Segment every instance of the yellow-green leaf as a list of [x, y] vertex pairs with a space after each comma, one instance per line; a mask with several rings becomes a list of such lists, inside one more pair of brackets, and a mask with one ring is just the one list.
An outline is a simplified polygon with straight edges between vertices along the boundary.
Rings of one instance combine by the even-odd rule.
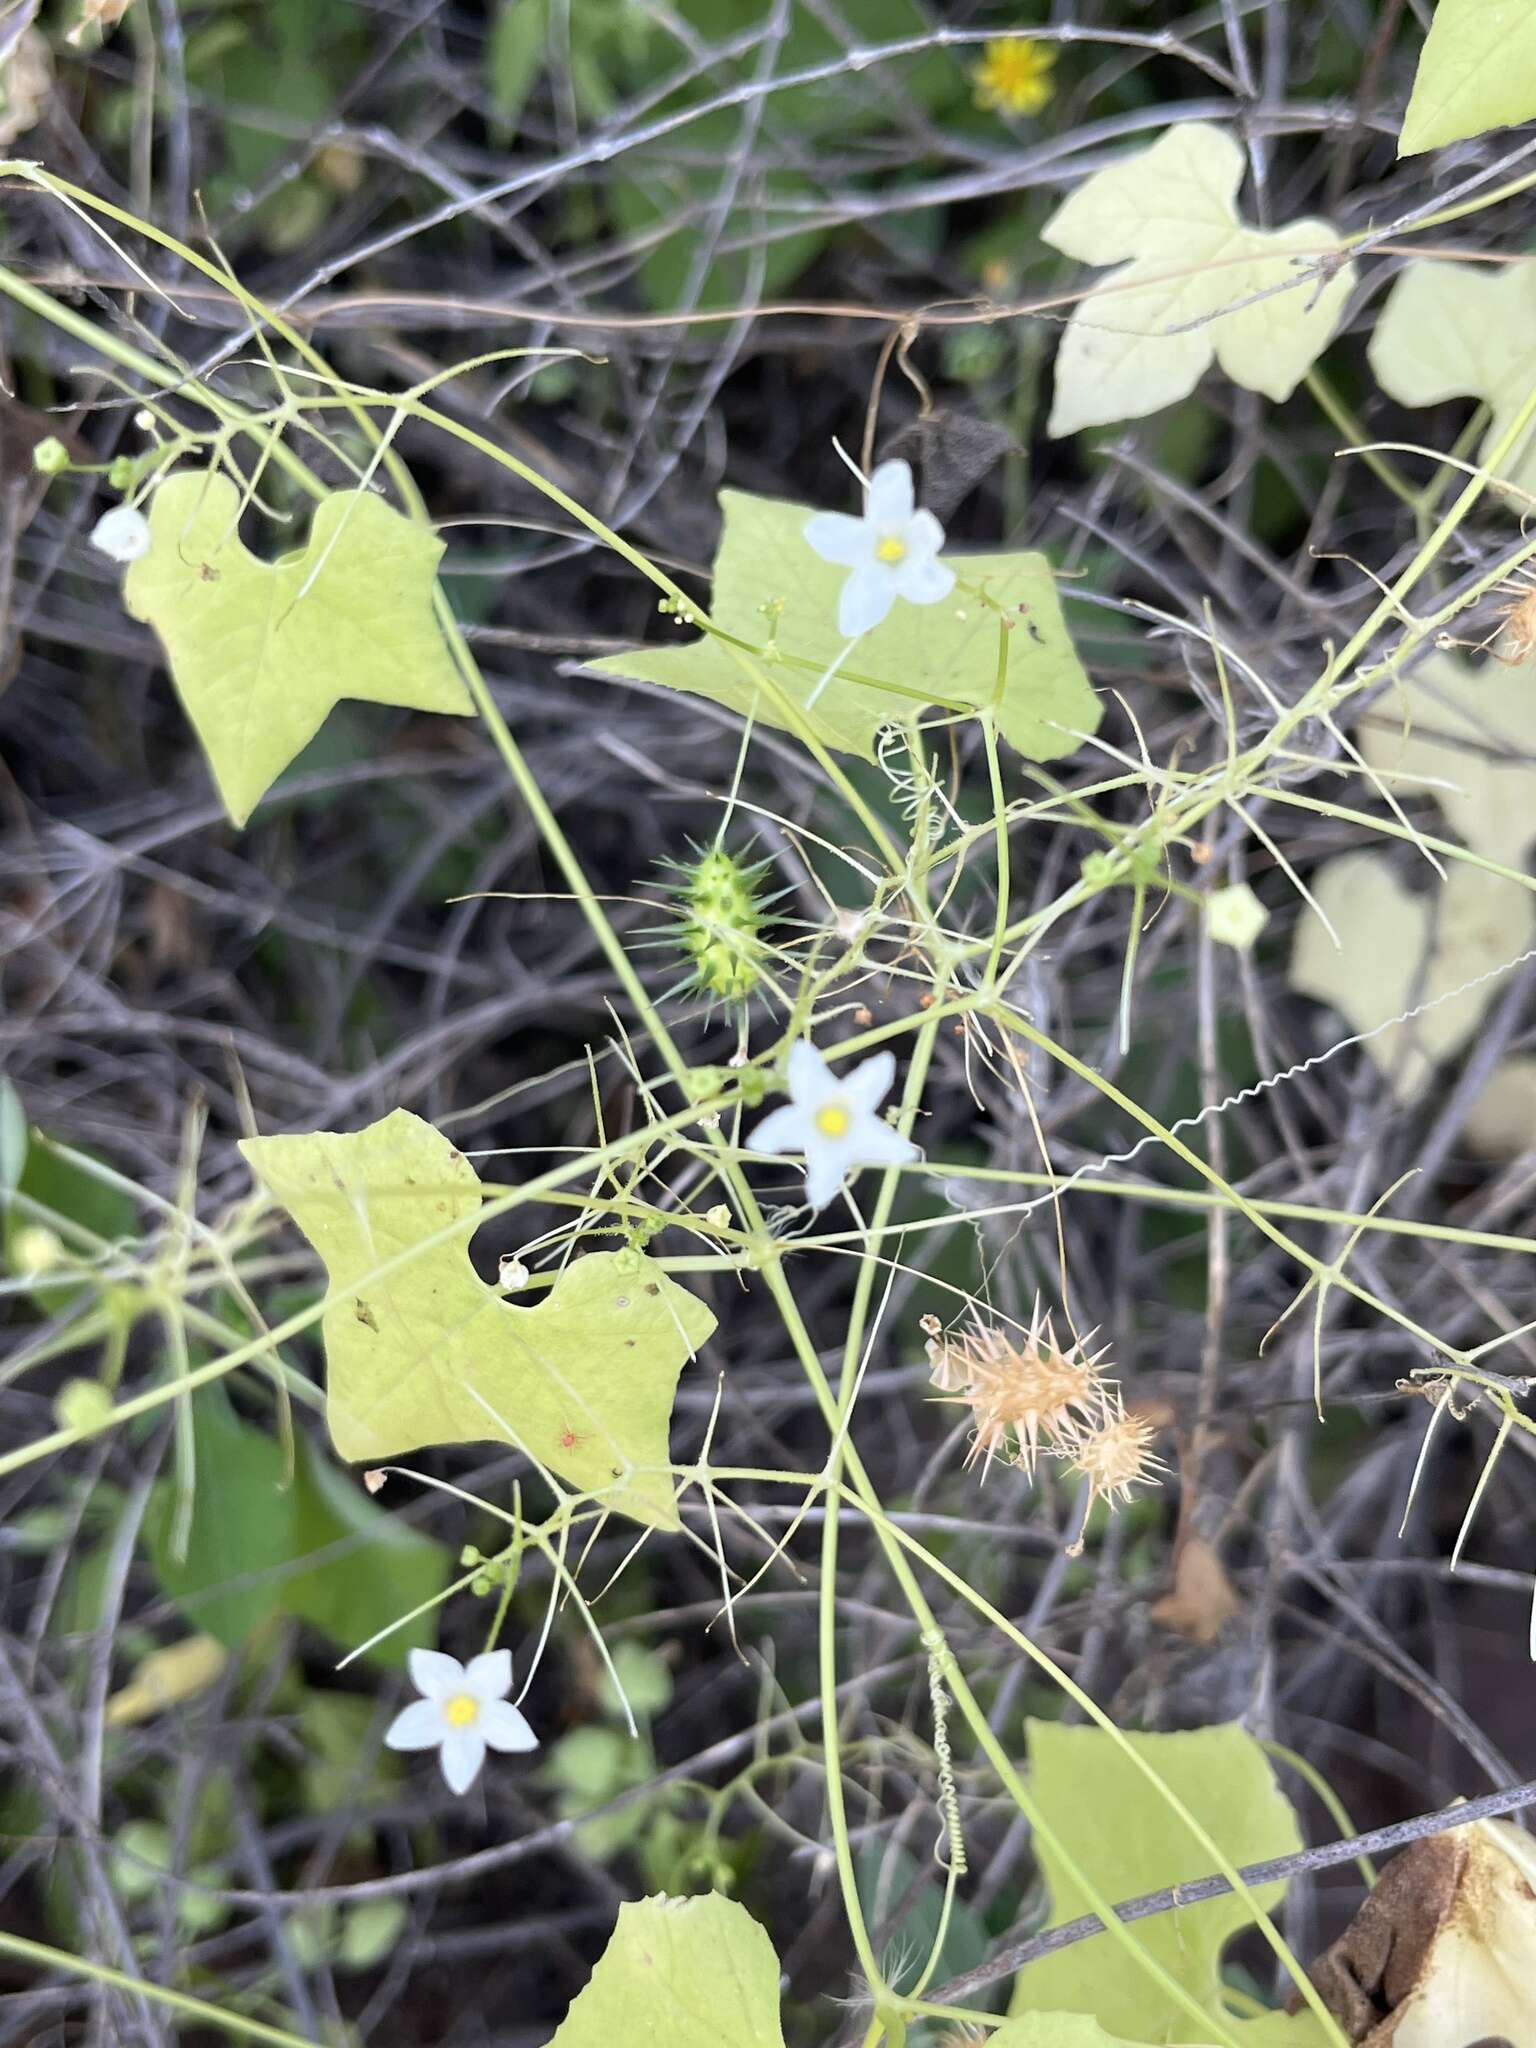
[[1042, 231], [1044, 240], [1084, 263], [1121, 265], [1074, 308], [1058, 353], [1049, 434], [1059, 437], [1089, 426], [1146, 416], [1189, 395], [1214, 358], [1233, 381], [1278, 401], [1286, 399], [1331, 339], [1353, 282], [1354, 266], [1344, 262], [1321, 281], [1307, 260], [1338, 254], [1339, 236], [1323, 222], [1303, 218], [1273, 232], [1249, 227], [1235, 210], [1245, 162], [1241, 148], [1225, 131], [1205, 123], [1188, 123], [1089, 178], [1062, 204]]
[[107, 1698], [103, 1725], [114, 1728], [137, 1725], [193, 1698], [217, 1681], [228, 1663], [229, 1650], [211, 1634], [196, 1634], [153, 1651], [138, 1662], [126, 1685]]
[[[1117, 1901], [1211, 1874], [1211, 1855], [1117, 1742], [1098, 1728], [1031, 1721], [1028, 1738], [1034, 1796], [1045, 1819], [1104, 1897]], [[1238, 1865], [1285, 1856], [1301, 1846], [1295, 1818], [1258, 1743], [1235, 1723], [1169, 1734], [1130, 1733], [1123, 1738]], [[1193, 2030], [1189, 2016], [1113, 1938], [1102, 1934], [1029, 1963], [1016, 1978], [1011, 2013], [1089, 2015], [1110, 2033], [1134, 2043], [1188, 2041]], [[1212, 2015], [1223, 2012], [1220, 1963], [1223, 1946], [1254, 1917], [1243, 1897], [1228, 1894], [1134, 1923], [1135, 1940]], [[1091, 1911], [1087, 1896], [1054, 1850], [1042, 1841], [1037, 1852], [1052, 1903], [1051, 1926]], [[1277, 1908], [1285, 1887], [1273, 1883], [1252, 1894], [1267, 1912]]]
[[1536, 671], [1529, 665], [1509, 669], [1491, 663], [1477, 669], [1449, 655], [1433, 655], [1377, 702], [1357, 732], [1362, 754], [1402, 804], [1414, 795], [1427, 795], [1437, 804], [1453, 834], [1482, 855], [1519, 870], [1536, 838]]
[[1527, 0], [1439, 0], [1421, 56], [1400, 140], [1399, 155], [1411, 155], [1494, 128], [1524, 122], [1536, 116], [1536, 11]]
[[1511, 1160], [1536, 1145], [1536, 1058], [1526, 1055], [1505, 1060], [1495, 1070], [1469, 1110], [1461, 1133], [1467, 1148], [1485, 1157]]
[[[1503, 438], [1536, 382], [1536, 273], [1528, 262], [1497, 266], [1419, 260], [1409, 263], [1394, 285], [1378, 319], [1367, 351], [1371, 368], [1383, 390], [1403, 404], [1420, 408], [1457, 397], [1477, 398], [1489, 404], [1492, 416], [1478, 453], [1484, 463]], [[1498, 478], [1521, 493], [1536, 493], [1536, 432], [1528, 428], [1498, 465]]]
[[[877, 733], [887, 724], [909, 720], [925, 706], [982, 707], [997, 699], [1000, 646], [1006, 658], [998, 721], [1003, 736], [1023, 755], [1041, 761], [1069, 755], [1099, 725], [1100, 707], [1066, 630], [1050, 564], [1037, 552], [945, 558], [961, 580], [950, 599], [923, 606], [899, 600], [886, 620], [865, 634], [810, 706], [808, 701], [847, 644], [836, 625], [838, 598], [848, 570], [818, 557], [803, 536], [812, 507], [725, 490], [720, 497], [724, 525], [713, 571], [711, 618], [718, 630], [750, 645], [758, 665], [800, 707], [807, 725], [826, 746], [873, 760]], [[779, 729], [795, 730], [793, 721], [740, 665], [730, 648], [708, 634], [687, 644], [637, 649], [591, 664], [596, 672], [693, 692]], [[980, 586], [1014, 621], [1004, 636], [996, 612], [964, 588]]]
[[1536, 935], [1536, 898], [1522, 885], [1457, 861], [1439, 889], [1415, 896], [1400, 880], [1388, 856], [1366, 848], [1328, 860], [1308, 882], [1318, 908], [1305, 907], [1297, 923], [1290, 969], [1291, 987], [1336, 1009], [1353, 1032], [1366, 1035], [1363, 1048], [1387, 1077], [1400, 1101], [1410, 1102], [1425, 1090], [1437, 1065], [1463, 1046], [1500, 990], [1495, 972], [1521, 958]]
[[[1007, 2022], [995, 2032], [986, 2036], [987, 2048], [1138, 2048], [1123, 2036], [1110, 2034], [1091, 2016], [1079, 2013], [1043, 2012]], [[1179, 2044], [1179, 2048], [1216, 2048], [1215, 2042]]]
[[312, 739], [342, 697], [464, 716], [474, 708], [433, 615], [432, 601], [443, 542], [366, 491], [335, 492], [318, 503], [306, 546], [273, 564], [254, 557], [239, 539], [240, 492], [225, 474], [182, 470], [159, 485], [150, 508], [151, 548], [127, 569], [123, 599], [132, 615], [153, 625], [164, 647], [175, 686], [202, 744], [229, 816], [242, 825], [278, 776]]
[[784, 2048], [779, 2015], [779, 1963], [768, 1936], [740, 1903], [713, 1893], [685, 1899], [660, 1897], [622, 1904], [609, 1945], [553, 2038], [549, 2048]]
[[284, 1206], [324, 1261], [331, 1285], [323, 1326], [328, 1368], [327, 1413], [336, 1449], [347, 1459], [373, 1462], [427, 1445], [494, 1439], [514, 1443], [572, 1485], [654, 1527], [679, 1526], [667, 1465], [669, 1417], [681, 1366], [714, 1331], [715, 1317], [701, 1302], [636, 1250], [593, 1253], [571, 1262], [536, 1306], [513, 1306], [477, 1276], [466, 1253], [480, 1213], [483, 1190], [471, 1164], [431, 1124], [398, 1109], [360, 1132], [245, 1139], [240, 1148], [259, 1179]]

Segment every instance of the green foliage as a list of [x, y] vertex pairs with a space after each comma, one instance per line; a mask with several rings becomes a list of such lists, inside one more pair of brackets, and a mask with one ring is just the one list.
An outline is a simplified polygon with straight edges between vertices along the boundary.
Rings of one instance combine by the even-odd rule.
[[[1119, 1744], [1099, 1728], [1030, 1721], [1028, 1731], [1034, 1793], [1040, 1812], [1102, 1894], [1114, 1902], [1210, 1873], [1211, 1856]], [[1281, 1857], [1301, 1847], [1296, 1821], [1260, 1746], [1236, 1723], [1171, 1734], [1128, 1733], [1123, 1739], [1238, 1865]], [[1189, 2039], [1189, 2018], [1110, 1936], [1101, 1935], [1029, 1964], [1015, 1980], [1012, 2013], [1085, 2013], [1133, 2043]], [[1134, 1924], [1136, 1946], [1154, 1958], [1213, 2015], [1222, 2013], [1220, 1962], [1223, 1946], [1253, 1919], [1249, 1902], [1229, 1894]], [[1036, 1845], [1056, 1925], [1092, 1909], [1079, 1883], [1050, 1844]], [[1282, 1884], [1255, 1888], [1253, 1902], [1272, 1913], [1284, 1895]], [[1307, 2033], [1299, 2030], [1295, 2048], [1307, 2048]]]
[[[160, 1821], [141, 1819], [127, 1822], [116, 1832], [109, 1867], [113, 1885], [121, 1900], [130, 1905], [147, 1903], [161, 1895], [164, 1877], [175, 1867], [174, 1839], [170, 1828]], [[184, 1872], [189, 1886], [175, 1889], [174, 1910], [178, 1931], [189, 1940], [211, 1933], [229, 1918], [230, 1907], [222, 1900], [208, 1895], [228, 1882], [222, 1862], [212, 1859], [196, 1863]]]
[[604, 1711], [611, 1718], [621, 1718], [626, 1704], [638, 1723], [647, 1724], [667, 1707], [673, 1695], [672, 1674], [663, 1656], [637, 1643], [626, 1641], [617, 1645], [612, 1654], [612, 1675], [605, 1669], [600, 1682], [600, 1697]]
[[1122, 266], [1075, 307], [1058, 353], [1049, 433], [1059, 437], [1089, 426], [1144, 416], [1187, 396], [1214, 359], [1232, 380], [1278, 401], [1288, 397], [1331, 338], [1352, 286], [1355, 268], [1344, 262], [1320, 284], [1298, 265], [1298, 258], [1336, 254], [1338, 235], [1319, 221], [1299, 220], [1276, 232], [1254, 229], [1235, 210], [1245, 162], [1241, 147], [1224, 129], [1189, 122], [1084, 181], [1042, 230], [1046, 241], [1082, 262]]
[[431, 610], [433, 588], [444, 545], [426, 527], [411, 522], [369, 492], [334, 492], [318, 503], [307, 544], [275, 564], [258, 560], [239, 539], [240, 492], [225, 474], [182, 470], [159, 485], [150, 507], [151, 548], [127, 569], [123, 599], [134, 616], [152, 623], [161, 639], [179, 695], [208, 757], [225, 806], [235, 824], [243, 824], [271, 785], [313, 737], [341, 697], [451, 714], [468, 714], [473, 707]]
[[[1124, 2036], [1109, 2034], [1094, 2018], [1082, 2014], [1062, 2013], [1038, 2013], [1024, 2019], [1011, 2020], [986, 2037], [989, 2048], [1135, 2048]], [[1215, 2043], [1181, 2043], [1178, 2048], [1217, 2048]]]
[[85, 1235], [111, 1244], [136, 1238], [139, 1226], [136, 1204], [125, 1190], [94, 1174], [48, 1142], [43, 1132], [31, 1130], [23, 1153], [11, 1127], [11, 1161], [21, 1161], [12, 1192], [26, 1199], [7, 1203], [4, 1210], [4, 1247], [7, 1269], [29, 1278], [32, 1298], [44, 1313], [54, 1313], [88, 1286], [71, 1254], [74, 1241], [66, 1226], [73, 1224]]
[[655, 1775], [656, 1761], [648, 1739], [631, 1737], [622, 1727], [590, 1725], [574, 1729], [559, 1739], [539, 1775], [555, 1794], [555, 1810], [561, 1819], [581, 1821], [576, 1833], [583, 1852], [598, 1861], [607, 1862], [644, 1836], [658, 1803], [638, 1798], [612, 1814], [594, 1812], [623, 1793], [643, 1786]]
[[[753, 93], [742, 105], [694, 115], [687, 125], [684, 151], [663, 140], [655, 154], [629, 152], [618, 162], [607, 191], [616, 225], [641, 244], [637, 276], [649, 302], [660, 310], [713, 309], [772, 297], [788, 288], [827, 244], [827, 228], [797, 224], [795, 215], [814, 207], [819, 190], [794, 164], [828, 146], [840, 146], [881, 119], [878, 106], [834, 76], [823, 83], [777, 89], [766, 104]], [[683, 75], [683, 83], [660, 97], [659, 110], [668, 115], [757, 80], [760, 55], [747, 51], [700, 68], [686, 61], [690, 47], [737, 38], [767, 11], [763, 0], [681, 0], [675, 11], [688, 42], [629, 0], [583, 0], [582, 34], [571, 38], [572, 88], [589, 117], [607, 115], [620, 96]], [[801, 0], [786, 9], [783, 32], [773, 34], [774, 70], [780, 77], [845, 57], [849, 38], [871, 45], [922, 34], [928, 25], [916, 0], [841, 0], [836, 22]], [[918, 107], [932, 109], [954, 96], [962, 81], [954, 63], [931, 52], [885, 72], [892, 86]], [[722, 168], [764, 124], [779, 145], [761, 154], [749, 181], [722, 179]]]
[[[363, 163], [331, 143], [314, 151], [301, 175], [279, 176], [276, 188], [251, 209], [248, 198], [291, 161], [296, 133], [319, 134], [334, 112], [340, 92], [368, 51], [364, 12], [352, 4], [315, 5], [312, 0], [225, 0], [218, 8], [201, 10], [187, 39], [187, 76], [216, 123], [221, 167], [209, 180], [203, 196], [210, 218], [238, 221], [238, 232], [256, 236], [271, 250], [301, 249], [323, 226], [338, 200], [362, 174]], [[127, 133], [133, 117], [134, 97], [125, 91], [115, 102], [113, 125]]]
[[[867, 1923], [881, 1930], [883, 1948], [928, 1959], [943, 1925], [944, 1934], [933, 1973], [936, 1982], [980, 1966], [989, 1950], [989, 1929], [961, 1895], [952, 1900], [946, 1927], [943, 1922], [944, 1877], [935, 1862], [925, 1865], [897, 1843], [870, 1843], [854, 1855], [857, 1887]], [[911, 1902], [894, 1922], [891, 1917], [908, 1898]]]
[[[1466, 1044], [1501, 991], [1499, 971], [1527, 951], [1536, 927], [1531, 894], [1518, 880], [1458, 861], [1431, 888], [1414, 890], [1406, 866], [1379, 849], [1359, 848], [1324, 861], [1309, 881], [1316, 907], [1304, 906], [1293, 939], [1291, 981], [1303, 993], [1332, 1004], [1357, 1032], [1370, 1032], [1365, 1049], [1405, 1103], [1422, 1095], [1437, 1064]], [[1452, 656], [1436, 653], [1380, 700], [1360, 728], [1361, 756], [1374, 777], [1402, 805], [1432, 798], [1448, 829], [1479, 854], [1520, 872], [1536, 833], [1531, 760], [1536, 734], [1529, 669], [1489, 663], [1479, 669]], [[1517, 1143], [1526, 1120], [1503, 1114], [1494, 1125]]]
[[1360, 727], [1360, 747], [1365, 760], [1403, 804], [1420, 795], [1434, 802], [1451, 833], [1482, 855], [1519, 871], [1536, 837], [1536, 696], [1528, 667], [1473, 666], [1452, 656], [1434, 655], [1382, 697]]
[[[664, 1658], [633, 1641], [622, 1641], [612, 1652], [613, 1673], [603, 1672], [597, 1693], [600, 1720], [571, 1729], [554, 1744], [538, 1775], [553, 1792], [557, 1815], [579, 1822], [575, 1836], [584, 1853], [604, 1863], [624, 1854], [633, 1860], [645, 1884], [664, 1891], [682, 1891], [701, 1881], [729, 1890], [736, 1875], [720, 1844], [707, 1837], [699, 1818], [686, 1819], [675, 1809], [692, 1796], [686, 1788], [664, 1785], [610, 1813], [596, 1811], [622, 1794], [651, 1784], [659, 1770], [649, 1724], [669, 1703], [674, 1685]], [[630, 1733], [630, 1714], [638, 1732]]]
[[[296, 1467], [289, 1481], [281, 1447], [263, 1432], [239, 1420], [222, 1387], [215, 1383], [192, 1396], [196, 1491], [184, 1546], [179, 1543], [178, 1499], [171, 1481], [159, 1484], [145, 1526], [151, 1559], [163, 1589], [193, 1623], [233, 1649], [247, 1644], [275, 1614], [306, 1620], [338, 1644], [350, 1649], [443, 1591], [450, 1563], [445, 1549], [376, 1507], [301, 1435], [295, 1441]], [[395, 1631], [368, 1653], [380, 1664], [400, 1664], [410, 1649], [435, 1641], [435, 1619], [429, 1612]]]
[[[241, 1149], [259, 1179], [289, 1212], [325, 1262], [332, 1289], [323, 1324], [328, 1366], [327, 1413], [336, 1448], [345, 1459], [376, 1460], [427, 1445], [495, 1439], [511, 1442], [570, 1483], [654, 1527], [679, 1526], [667, 1464], [667, 1426], [681, 1366], [716, 1327], [711, 1311], [637, 1251], [589, 1254], [568, 1264], [536, 1307], [512, 1306], [477, 1277], [466, 1254], [481, 1209], [481, 1186], [471, 1164], [429, 1124], [398, 1109], [361, 1132], [243, 1140]], [[376, 1270], [403, 1255], [402, 1263], [385, 1275]]]
[[687, 1899], [661, 1897], [622, 1904], [610, 1944], [550, 2044], [555, 2048], [718, 2048], [784, 2048], [778, 2016], [779, 1966], [771, 1942], [744, 1907], [716, 1893]]
[[388, 1959], [407, 1923], [408, 1911], [405, 1900], [386, 1897], [339, 1909], [327, 1902], [301, 1909], [292, 1916], [290, 1935], [293, 1950], [302, 1967], [313, 1969], [323, 1964], [346, 1973], [378, 1967]]
[[[1407, 406], [1426, 406], [1464, 395], [1486, 401], [1492, 416], [1479, 450], [1483, 461], [1503, 438], [1536, 382], [1536, 268], [1526, 262], [1495, 266], [1422, 260], [1406, 264], [1380, 313], [1367, 348], [1371, 369], [1383, 390]], [[1520, 493], [1536, 492], [1536, 432], [1527, 432], [1500, 464], [1500, 477]]]
[[[389, 1792], [400, 1776], [401, 1766], [397, 1754], [378, 1745], [379, 1720], [377, 1702], [367, 1695], [305, 1686], [297, 1703], [297, 1727], [303, 1751], [302, 1781], [305, 1810], [319, 1814], [342, 1810], [366, 1795]], [[355, 1835], [366, 1844], [367, 1829], [358, 1829]]]
[[549, 0], [498, 0], [486, 42], [486, 86], [498, 118], [499, 137], [505, 141], [514, 133], [524, 105], [545, 62], [550, 26]]
[[1398, 147], [1400, 155], [1409, 156], [1501, 126], [1520, 124], [1536, 116], [1536, 12], [1523, 0], [1439, 0], [1419, 64]]
[[[851, 656], [823, 686], [823, 679], [846, 645], [836, 626], [838, 599], [847, 571], [815, 555], [802, 533], [812, 507], [727, 490], [720, 494], [724, 530], [714, 564], [711, 616], [716, 631], [750, 647], [757, 663], [800, 708], [804, 724], [827, 746], [874, 760], [878, 731], [892, 721], [908, 720], [929, 702], [976, 709], [997, 703], [999, 731], [1030, 759], [1051, 760], [1073, 752], [1099, 724], [1100, 708], [1066, 631], [1050, 564], [1037, 552], [948, 558], [961, 580], [952, 598], [929, 606], [898, 601], [887, 620], [860, 638]], [[754, 682], [722, 640], [709, 633], [685, 646], [634, 650], [591, 664], [597, 673], [638, 679], [697, 694], [787, 731], [793, 720]], [[1006, 666], [999, 696], [1000, 641]]]
[[1405, 1103], [1424, 1093], [1436, 1065], [1466, 1043], [1498, 991], [1495, 972], [1527, 951], [1536, 932], [1536, 903], [1521, 883], [1455, 863], [1436, 892], [1414, 893], [1385, 852], [1365, 847], [1329, 859], [1310, 879], [1313, 904], [1304, 906], [1295, 926], [1290, 973], [1292, 987], [1337, 1009], [1354, 1032], [1369, 1033], [1364, 1048]]

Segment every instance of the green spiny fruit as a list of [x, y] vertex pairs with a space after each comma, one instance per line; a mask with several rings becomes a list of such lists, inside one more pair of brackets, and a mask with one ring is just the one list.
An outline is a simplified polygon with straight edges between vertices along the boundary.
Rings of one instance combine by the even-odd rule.
[[697, 852], [694, 862], [676, 866], [679, 880], [667, 887], [676, 900], [675, 924], [669, 930], [690, 964], [690, 979], [696, 992], [725, 1001], [747, 1000], [759, 987], [769, 949], [762, 935], [768, 899], [762, 895], [762, 881], [772, 862], [745, 863], [719, 846], [707, 852]]

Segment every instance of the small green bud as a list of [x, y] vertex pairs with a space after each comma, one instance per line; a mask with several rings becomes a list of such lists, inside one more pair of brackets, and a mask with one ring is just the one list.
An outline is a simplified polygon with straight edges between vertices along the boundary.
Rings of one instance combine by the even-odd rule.
[[1100, 848], [1088, 854], [1082, 861], [1081, 874], [1083, 882], [1091, 888], [1100, 889], [1107, 887], [1115, 880], [1117, 863], [1114, 855]]
[[132, 457], [122, 455], [115, 458], [109, 467], [107, 480], [112, 490], [125, 495], [132, 487], [136, 479], [137, 465]]
[[951, 380], [959, 382], [978, 382], [993, 376], [1005, 366], [1007, 342], [998, 328], [989, 326], [967, 330], [951, 330], [944, 338], [942, 353], [945, 373]]
[[765, 916], [761, 888], [765, 864], [747, 864], [718, 846], [680, 868], [680, 905], [675, 931], [678, 945], [691, 964], [690, 980], [695, 993], [727, 1001], [745, 1001], [758, 989], [769, 949], [761, 934]]
[[55, 1399], [54, 1410], [56, 1420], [60, 1428], [83, 1431], [98, 1429], [108, 1424], [114, 1410], [111, 1395], [95, 1379], [75, 1378], [66, 1383]]
[[482, 1555], [477, 1546], [467, 1543], [461, 1550], [459, 1557], [459, 1564], [461, 1568], [468, 1568], [484, 1562]]
[[32, 459], [34, 468], [40, 473], [49, 476], [58, 475], [69, 469], [71, 460], [68, 451], [60, 439], [49, 435], [34, 446]]
[[31, 1277], [41, 1277], [53, 1271], [65, 1257], [65, 1247], [55, 1232], [43, 1225], [29, 1225], [17, 1232], [12, 1242], [12, 1258], [17, 1271]]
[[1208, 928], [1214, 942], [1242, 951], [1249, 951], [1268, 922], [1268, 913], [1249, 885], [1239, 883], [1213, 891], [1207, 901]]

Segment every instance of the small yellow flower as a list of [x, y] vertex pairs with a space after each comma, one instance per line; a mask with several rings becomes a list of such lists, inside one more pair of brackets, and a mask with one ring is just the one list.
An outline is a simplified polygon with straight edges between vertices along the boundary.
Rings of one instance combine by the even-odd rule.
[[982, 58], [972, 71], [976, 105], [982, 109], [1018, 115], [1038, 114], [1053, 96], [1054, 87], [1049, 75], [1056, 59], [1056, 49], [1026, 36], [993, 39], [985, 45]]

